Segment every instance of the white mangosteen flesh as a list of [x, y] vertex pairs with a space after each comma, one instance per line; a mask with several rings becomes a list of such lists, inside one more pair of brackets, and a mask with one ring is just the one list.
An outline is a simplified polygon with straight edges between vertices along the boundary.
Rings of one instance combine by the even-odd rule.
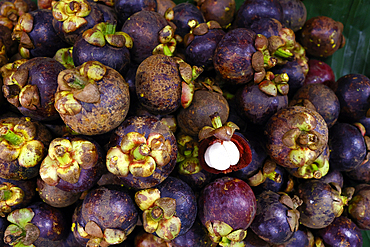
[[206, 151], [204, 156], [206, 164], [210, 167], [211, 167], [217, 170], [225, 170], [229, 168], [230, 166], [235, 165], [237, 164], [240, 158], [240, 153], [236, 145], [231, 141], [224, 141], [220, 142], [217, 142], [209, 146]]

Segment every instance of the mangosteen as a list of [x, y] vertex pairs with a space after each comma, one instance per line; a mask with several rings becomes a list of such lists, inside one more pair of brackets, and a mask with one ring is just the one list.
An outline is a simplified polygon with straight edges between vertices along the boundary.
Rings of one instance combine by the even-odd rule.
[[122, 75], [128, 70], [128, 66], [130, 63], [130, 53], [129, 49], [131, 49], [133, 45], [133, 41], [129, 35], [123, 32], [116, 32], [116, 25], [108, 22], [102, 22], [97, 24], [92, 28], [85, 31], [77, 39], [73, 46], [72, 53], [74, 66], [79, 66], [86, 62], [94, 60], [114, 69]]
[[207, 230], [202, 224], [198, 218], [197, 217], [193, 225], [185, 234], [178, 236], [171, 241], [170, 243], [172, 247], [195, 247], [193, 246], [202, 247], [209, 247], [214, 246], [214, 243], [209, 239]]
[[370, 185], [368, 184], [359, 184], [355, 187], [355, 191], [352, 198], [351, 199], [348, 203], [348, 209], [349, 217], [360, 229], [365, 230], [370, 230], [370, 219], [368, 211], [369, 210], [370, 194]]
[[310, 59], [309, 58], [308, 63], [309, 70], [305, 77], [305, 80], [303, 85], [309, 84], [320, 83], [324, 84], [329, 87], [335, 92], [337, 87], [337, 85], [334, 73], [331, 67], [326, 63], [322, 61], [315, 59]]
[[86, 30], [94, 27], [97, 23], [106, 21], [103, 14], [96, 2], [90, 2], [86, 0], [62, 0], [53, 5], [52, 9], [53, 17], [52, 24], [55, 30], [60, 36], [60, 38], [66, 42], [70, 45], [73, 45], [79, 36]]
[[76, 193], [90, 189], [97, 183], [104, 171], [104, 162], [103, 151], [98, 143], [87, 137], [75, 135], [76, 136], [66, 136], [53, 139], [49, 145], [48, 154], [43, 160], [41, 164], [39, 173], [42, 180], [50, 186], [55, 186], [59, 189]]
[[175, 177], [169, 176], [161, 183], [155, 187], [137, 191], [135, 194], [135, 202], [143, 212], [142, 215], [142, 219], [144, 230], [149, 233], [152, 233], [164, 240], [169, 241], [188, 232], [194, 223], [197, 215], [197, 204], [195, 195], [191, 188], [183, 181]]
[[139, 232], [135, 235], [134, 242], [134, 246], [137, 247], [168, 247], [167, 242], [164, 240], [158, 237], [153, 234], [146, 232], [141, 226], [137, 226], [135, 229], [135, 230], [140, 228]]
[[298, 208], [300, 215], [300, 223], [307, 227], [314, 229], [320, 229], [326, 227], [332, 223], [335, 218], [340, 216], [343, 212], [344, 208], [348, 203], [351, 198], [350, 195], [342, 195], [342, 191], [338, 184], [334, 183], [328, 184], [320, 180], [306, 180], [299, 184], [297, 189], [296, 194], [302, 201], [302, 203]]
[[296, 32], [302, 28], [306, 21], [307, 17], [307, 10], [305, 5], [303, 1], [301, 0], [279, 0], [279, 2], [282, 8], [283, 13], [282, 22], [283, 25], [291, 29], [295, 32]]
[[143, 0], [139, 1], [125, 0], [117, 0], [112, 2], [114, 2], [114, 8], [116, 12], [120, 22], [123, 24], [130, 16], [142, 10], [155, 12], [156, 10], [157, 12], [157, 1], [155, 0]]
[[131, 195], [124, 187], [110, 185], [112, 186], [100, 186], [88, 192], [81, 205], [76, 207], [72, 217], [72, 230], [77, 241], [84, 246], [92, 246], [90, 245], [105, 246], [119, 244], [126, 240], [128, 236], [134, 229], [137, 223], [139, 214]]
[[6, 229], [4, 235], [4, 242], [11, 245], [30, 246], [46, 246], [55, 247], [60, 246], [67, 235], [68, 230], [67, 223], [65, 216], [59, 209], [50, 206], [43, 202], [36, 202], [24, 208], [14, 210], [8, 215], [7, 219], [11, 224]]
[[5, 65], [0, 69], [3, 76], [3, 94], [7, 101], [19, 110], [23, 116], [29, 117], [37, 121], [49, 121], [59, 119], [60, 117], [54, 105], [55, 94], [58, 86], [57, 81], [58, 74], [66, 68], [63, 65], [54, 59], [47, 57], [36, 57], [29, 60], [23, 59]]
[[37, 181], [37, 191], [40, 198], [47, 204], [53, 207], [58, 208], [62, 208], [67, 207], [73, 204], [79, 200], [81, 196], [82, 192], [77, 192], [65, 191], [60, 189], [55, 186], [51, 186], [44, 182], [42, 179], [38, 178]]
[[170, 26], [168, 22], [163, 16], [158, 13], [153, 11], [142, 10], [132, 15], [129, 19], [125, 21], [121, 29], [121, 31], [127, 34], [132, 38], [133, 42], [133, 46], [130, 52], [131, 54], [131, 61], [136, 64], [140, 64], [145, 59], [152, 55], [154, 50], [159, 46], [159, 48], [165, 49], [164, 45], [170, 53], [174, 52], [174, 48], [176, 47], [176, 42], [173, 38], [174, 33], [174, 29]]
[[281, 6], [279, 0], [245, 0], [240, 7], [235, 17], [234, 24], [237, 27], [247, 27], [251, 25], [255, 20], [266, 17], [273, 18], [277, 20], [281, 23], [283, 19], [283, 11]]
[[112, 130], [124, 121], [128, 112], [130, 100], [129, 88], [122, 75], [115, 70], [97, 61], [88, 61], [73, 69], [68, 69], [61, 71], [58, 75], [58, 87], [55, 96], [55, 108], [64, 122], [75, 132], [85, 135], [96, 135], [106, 133]]
[[213, 173], [211, 173], [202, 168], [200, 164], [198, 154], [199, 148], [199, 144], [198, 140], [182, 133], [179, 133], [176, 137], [178, 149], [176, 172], [177, 177], [187, 183], [194, 191], [198, 191], [211, 181], [214, 177]]
[[176, 6], [176, 3], [174, 1], [170, 0], [157, 0], [157, 12], [163, 16], [164, 16], [164, 15], [168, 8], [172, 8]]
[[305, 72], [298, 60], [291, 60], [293, 61], [288, 61], [284, 64], [274, 66], [271, 70], [274, 74], [281, 74], [285, 73], [288, 75], [289, 79], [288, 84], [289, 84], [289, 88], [288, 97], [291, 98], [297, 91], [297, 90], [303, 86], [305, 79]]
[[320, 83], [310, 84], [304, 85], [296, 92], [292, 98], [289, 103], [290, 106], [295, 105], [300, 105], [310, 107], [314, 110], [318, 112], [324, 119], [329, 129], [335, 124], [339, 116], [340, 110], [340, 103], [335, 93], [332, 89], [325, 85]]
[[228, 122], [223, 125], [219, 115], [217, 112], [209, 116], [212, 122], [212, 126], [206, 126], [201, 129], [198, 135], [199, 141], [199, 164], [207, 171], [215, 174], [222, 173], [226, 174], [243, 168], [249, 165], [252, 159], [252, 155], [249, 143], [241, 133], [236, 132], [234, 131], [240, 128], [232, 122]]
[[213, 58], [214, 67], [216, 71], [222, 79], [231, 84], [235, 84], [240, 85], [245, 84], [252, 80], [253, 78], [254, 71], [252, 67], [252, 55], [257, 51], [254, 46], [255, 34], [254, 32], [248, 29], [244, 28], [237, 28], [226, 33], [219, 42], [215, 50]]
[[316, 234], [319, 238], [315, 242], [318, 244], [322, 243], [329, 246], [341, 246], [362, 247], [363, 245], [362, 233], [361, 231], [352, 220], [344, 216], [340, 216], [335, 219], [331, 224], [324, 228], [318, 230]]
[[0, 4], [0, 13], [1, 25], [5, 26], [11, 30], [13, 30], [13, 28], [16, 24], [18, 20], [19, 17], [25, 13], [36, 10], [37, 6], [36, 2], [29, 0], [10, 0], [8, 1], [1, 1]]
[[288, 107], [288, 98], [287, 93], [289, 89], [289, 84], [286, 82], [289, 80], [286, 73], [281, 75], [272, 75], [273, 78], [263, 80], [260, 84], [248, 84], [238, 89], [235, 96], [235, 100], [237, 108], [237, 113], [246, 120], [253, 123], [257, 125], [264, 126], [269, 119], [273, 115], [281, 109]]
[[368, 100], [370, 93], [370, 79], [366, 76], [362, 74], [348, 74], [341, 77], [337, 80], [337, 88], [335, 92], [338, 98], [340, 105], [340, 110], [339, 119], [343, 122], [351, 122], [358, 121], [368, 116], [368, 111], [370, 107], [370, 104]]
[[213, 69], [213, 55], [218, 43], [225, 34], [225, 33], [221, 28], [218, 23], [214, 22], [208, 22], [197, 25], [192, 31], [192, 32], [185, 36], [186, 49], [185, 52], [185, 59], [189, 64], [199, 66], [197, 67], [202, 67], [205, 71], [209, 71]]
[[175, 59], [161, 54], [152, 55], [144, 60], [139, 66], [136, 73], [135, 84], [136, 92], [139, 102], [152, 113], [161, 114], [167, 114], [172, 113], [178, 109], [181, 103], [182, 83], [182, 79], [179, 73], [178, 66]]
[[347, 123], [337, 122], [330, 128], [329, 133], [329, 138], [328, 142], [330, 150], [330, 157], [329, 161], [331, 165], [331, 169], [341, 171], [347, 172], [354, 169], [363, 163], [366, 157], [367, 149], [364, 137], [362, 133], [357, 126]]
[[40, 165], [47, 152], [47, 148], [52, 138], [50, 133], [45, 126], [38, 122], [25, 117], [8, 117], [0, 120], [0, 131], [1, 135], [0, 150], [0, 177], [7, 179], [22, 180], [30, 179], [36, 177], [39, 173]]
[[186, 109], [180, 108], [177, 118], [178, 125], [182, 132], [192, 136], [197, 137], [200, 130], [205, 126], [212, 126], [212, 122], [209, 116], [217, 112], [221, 118], [222, 124], [226, 123], [229, 115], [229, 105], [225, 97], [221, 94], [217, 92], [206, 90], [195, 90], [192, 102]]
[[19, 18], [18, 22], [14, 27], [12, 35], [14, 39], [18, 40], [19, 44], [19, 48], [18, 49], [20, 54], [23, 58], [44, 57], [53, 57], [57, 50], [64, 48], [70, 45], [64, 41], [59, 37], [52, 24], [53, 15], [51, 10], [42, 9], [38, 9], [24, 14]]
[[230, 177], [223, 177], [217, 179], [210, 183], [202, 190], [198, 200], [199, 211], [198, 216], [204, 227], [205, 226], [212, 241], [221, 244], [237, 244], [243, 241], [247, 234], [247, 229], [255, 219], [256, 211], [258, 209], [255, 195], [249, 185], [242, 180]]
[[234, 19], [234, 16], [236, 12], [236, 4], [235, 0], [217, 0], [219, 1], [211, 0], [195, 0], [196, 3], [199, 8], [203, 14], [204, 17], [206, 21], [216, 21], [225, 29], [229, 27]]
[[315, 16], [306, 21], [302, 28], [297, 36], [297, 40], [302, 44], [308, 55], [315, 57], [321, 57], [325, 58], [330, 56], [334, 54], [340, 48], [344, 47], [345, 43], [345, 38], [343, 34], [343, 24], [327, 16]]
[[265, 136], [267, 140], [266, 146], [268, 155], [278, 164], [284, 167], [294, 168], [312, 164], [324, 150], [328, 143], [329, 132], [325, 121], [319, 113], [302, 106], [293, 106], [291, 107], [283, 108], [274, 114], [267, 122], [265, 128]]
[[1, 202], [0, 215], [1, 217], [5, 217], [10, 212], [20, 208], [27, 207], [35, 199], [36, 185], [36, 179], [20, 180], [16, 180], [0, 178], [0, 198]]
[[126, 186], [138, 189], [150, 188], [164, 181], [173, 170], [176, 164], [177, 150], [176, 139], [172, 131], [162, 122], [157, 118], [153, 116], [131, 116], [124, 121], [114, 132], [111, 137], [108, 147], [109, 149], [106, 156], [106, 163], [108, 171], [119, 177]]
[[340, 188], [342, 188], [344, 184], [344, 178], [342, 172], [335, 170], [330, 170], [329, 168], [329, 172], [324, 176], [319, 179], [320, 180], [324, 182], [329, 184], [333, 182], [338, 184]]
[[172, 8], [168, 8], [164, 16], [167, 20], [172, 22], [176, 26], [175, 35], [180, 36], [180, 41], [188, 33], [190, 32], [191, 28], [197, 25], [197, 24], [204, 23], [205, 19], [202, 12], [195, 4], [188, 2], [183, 2], [178, 4]]
[[258, 236], [262, 239], [271, 244], [279, 244], [283, 243], [292, 237], [294, 233], [298, 230], [300, 214], [297, 208], [300, 202], [296, 197], [291, 198], [290, 196], [282, 192], [277, 193], [269, 190], [267, 190], [256, 196], [257, 204], [257, 209], [255, 217], [250, 226], [250, 229]]

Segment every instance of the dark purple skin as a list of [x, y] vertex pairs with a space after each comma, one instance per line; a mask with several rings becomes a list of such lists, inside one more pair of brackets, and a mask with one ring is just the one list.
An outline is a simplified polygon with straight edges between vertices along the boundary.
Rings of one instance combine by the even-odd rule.
[[195, 35], [194, 40], [186, 47], [185, 54], [185, 59], [190, 65], [194, 65], [202, 68], [206, 71], [213, 69], [213, 55], [215, 50], [218, 43], [225, 34], [225, 32], [221, 29], [210, 29], [206, 34], [202, 35]]
[[10, 222], [4, 217], [0, 217], [0, 237], [1, 241], [0, 243], [2, 243], [4, 247], [5, 246], [11, 246], [6, 244], [5, 244], [3, 240], [4, 236], [4, 233]]
[[271, 244], [270, 244], [256, 235], [253, 231], [248, 231], [246, 238], [243, 241], [243, 242], [245, 245], [245, 247], [271, 247]]
[[36, 192], [36, 179], [20, 180], [14, 180], [2, 178], [0, 178], [0, 185], [4, 183], [9, 183], [23, 190], [24, 194], [23, 200], [19, 203], [15, 205], [11, 206], [11, 211], [15, 210], [16, 209], [27, 207], [35, 198]]
[[205, 22], [205, 19], [202, 12], [201, 11], [197, 6], [189, 2], [183, 2], [176, 5], [176, 6], [172, 8], [174, 12], [174, 19], [171, 21], [175, 24], [176, 28], [175, 34], [177, 34], [183, 37], [188, 33], [189, 33], [191, 29], [188, 23], [191, 20], [196, 20], [199, 24]]
[[147, 177], [135, 177], [130, 173], [125, 177], [119, 177], [123, 184], [129, 187], [132, 187], [136, 189], [140, 189], [149, 188], [159, 184], [165, 180], [173, 170], [176, 164], [177, 152], [177, 146], [176, 139], [174, 135], [167, 126], [162, 123], [159, 119], [153, 116], [133, 116], [126, 118], [124, 122], [118, 127], [112, 135], [110, 141], [108, 145], [108, 149], [113, 146], [120, 145], [122, 140], [123, 136], [130, 132], [137, 132], [145, 135], [146, 139], [149, 134], [153, 132], [162, 134], [165, 138], [169, 140], [172, 146], [171, 159], [167, 164], [161, 167], [157, 166], [154, 172], [151, 176]]
[[237, 28], [226, 33], [222, 38], [218, 44], [216, 49], [214, 53], [213, 61], [215, 70], [221, 77], [224, 80], [228, 83], [234, 85], [241, 85], [246, 84], [253, 79], [254, 71], [251, 64], [252, 56], [256, 51], [254, 45], [255, 33], [249, 29], [243, 28]]
[[258, 172], [260, 168], [262, 168], [263, 164], [267, 157], [267, 153], [265, 151], [264, 145], [262, 140], [260, 136], [252, 132], [248, 131], [243, 133], [249, 144], [251, 151], [252, 155], [252, 159], [251, 163], [247, 166], [237, 171], [233, 171], [230, 175], [230, 176], [244, 180], [246, 180]]
[[279, 244], [284, 242], [288, 240], [293, 234], [288, 223], [287, 218], [287, 211], [290, 209], [279, 201], [281, 195], [277, 193], [272, 191], [267, 190], [256, 196], [257, 204], [257, 210], [256, 215], [250, 227], [253, 232], [262, 239], [271, 244]]
[[161, 183], [154, 187], [160, 190], [161, 198], [168, 197], [172, 198], [176, 200], [176, 211], [175, 215], [180, 219], [181, 223], [181, 227], [178, 236], [180, 236], [188, 232], [193, 225], [195, 221], [197, 214], [198, 208], [196, 198], [194, 192], [190, 187], [190, 186], [180, 179], [175, 177], [169, 176]]
[[41, 178], [37, 178], [37, 187], [36, 189], [40, 197], [44, 202], [53, 207], [60, 208], [68, 207], [76, 202], [80, 199], [82, 192], [77, 193], [65, 191], [60, 189], [55, 186], [51, 186], [44, 182]]
[[346, 176], [350, 178], [351, 179], [358, 181], [356, 182], [366, 183], [370, 183], [370, 161], [367, 159], [365, 159], [365, 161], [355, 168], [348, 172], [346, 172]]
[[266, 190], [270, 190], [274, 192], [284, 191], [286, 189], [288, 180], [288, 175], [289, 177], [287, 170], [281, 166], [277, 165], [274, 171], [281, 177], [281, 181], [279, 182], [277, 182], [269, 178], [265, 178], [267, 179], [261, 184], [255, 187], [252, 187], [252, 188], [254, 192], [256, 196]]
[[33, 244], [36, 246], [47, 246], [54, 247], [60, 246], [61, 242], [65, 239], [68, 233], [68, 226], [66, 220], [67, 220], [65, 216], [59, 209], [52, 207], [47, 204], [43, 202], [36, 202], [27, 207], [28, 208], [32, 209], [35, 215], [32, 219], [31, 222], [39, 228], [40, 234], [37, 240]]
[[243, 4], [239, 9], [236, 15], [235, 19], [235, 23], [234, 23], [236, 27], [249, 27], [253, 21], [263, 18], [267, 17], [276, 19], [281, 23], [283, 19], [283, 11], [281, 6], [278, 0], [246, 0]]
[[221, 120], [223, 124], [227, 121], [229, 113], [229, 106], [227, 101], [223, 95], [219, 93], [211, 91], [205, 90], [196, 90], [193, 97], [193, 100], [189, 107], [185, 109], [181, 107], [177, 115], [177, 122], [180, 129], [186, 134], [197, 137], [200, 130], [205, 126], [212, 126], [211, 120], [209, 116], [217, 112], [220, 114]]
[[63, 24], [63, 22], [59, 21], [54, 18], [52, 21], [53, 26], [56, 31], [60, 35], [61, 39], [68, 43], [68, 44], [73, 45], [76, 41], [79, 36], [85, 31], [92, 28], [98, 23], [107, 21], [109, 20], [105, 20], [103, 12], [99, 7], [97, 3], [91, 2], [89, 2], [91, 9], [91, 11], [89, 15], [83, 18], [87, 21], [87, 24], [82, 26], [74, 31], [67, 33], [64, 32], [62, 28]]
[[347, 172], [354, 169], [360, 165], [364, 162], [366, 156], [367, 150], [364, 138], [359, 129], [355, 126], [348, 123], [344, 123], [338, 122], [329, 129], [329, 138], [328, 143], [331, 151], [329, 160], [331, 169], [341, 171]]
[[119, 1], [114, 1], [114, 8], [117, 14], [119, 21], [119, 22], [124, 23], [129, 17], [137, 12], [142, 11], [140, 10], [152, 11], [156, 12], [157, 10], [157, 1], [155, 0], [140, 0], [136, 1], [128, 0], [117, 0]]
[[335, 92], [339, 100], [341, 108], [340, 111], [339, 119], [346, 122], [357, 121], [366, 117], [367, 112], [370, 107], [370, 103], [368, 99], [370, 95], [370, 79], [366, 76], [362, 74], [349, 74], [339, 78], [337, 81], [337, 89]]
[[[328, 184], [334, 182], [338, 184], [342, 189], [344, 181], [343, 175], [340, 171], [334, 170], [329, 170], [329, 171], [325, 176], [320, 179], [319, 180], [323, 182], [328, 183]], [[346, 174], [348, 174], [347, 172]]]
[[188, 174], [182, 174], [177, 171], [176, 173], [176, 177], [177, 177], [185, 182], [195, 191], [199, 191], [210, 182], [214, 179], [215, 175], [203, 169], [202, 168], [199, 172], [192, 174], [186, 175]]
[[61, 247], [72, 247], [70, 246], [77, 247], [83, 247], [86, 245], [83, 245], [78, 242], [77, 241], [72, 231], [69, 231], [69, 233], [65, 240], [62, 243]]
[[198, 216], [204, 226], [209, 220], [212, 224], [216, 220], [224, 222], [233, 228], [233, 230], [242, 229], [246, 230], [255, 218], [257, 206], [256, 198], [252, 190], [248, 184], [242, 180], [230, 177], [222, 177], [208, 184], [202, 191], [199, 197], [198, 202], [199, 211]]
[[361, 232], [354, 222], [344, 216], [340, 216], [335, 219], [330, 225], [322, 229], [318, 230], [316, 234], [323, 239], [325, 246], [340, 247], [342, 246], [361, 247], [363, 246], [363, 241]]
[[264, 126], [271, 116], [281, 109], [282, 109], [288, 106], [288, 96], [284, 95], [270, 96], [266, 94], [259, 89], [259, 85], [255, 84], [249, 84], [238, 89], [235, 96], [235, 99], [237, 107], [237, 113], [245, 119], [257, 125]]
[[369, 213], [370, 203], [370, 185], [368, 184], [359, 184], [355, 187], [355, 191], [351, 199], [348, 203], [348, 217], [362, 230], [370, 230], [370, 217]]
[[178, 236], [174, 239], [171, 242], [171, 246], [174, 247], [211, 247], [214, 242], [209, 239], [207, 231], [205, 228], [198, 219], [196, 219], [193, 225], [185, 234]]
[[323, 228], [331, 224], [335, 218], [334, 207], [333, 203], [334, 201], [333, 195], [333, 190], [330, 184], [328, 184], [319, 180], [306, 180], [301, 182], [298, 186], [296, 193], [299, 198], [303, 201], [302, 205], [297, 208], [300, 212], [300, 223], [307, 227], [314, 229], [318, 229]]
[[39, 9], [28, 13], [33, 16], [33, 27], [32, 31], [28, 33], [29, 36], [35, 48], [30, 49], [30, 57], [53, 57], [59, 49], [69, 47], [69, 44], [62, 40], [58, 35], [52, 24], [52, 21], [54, 18], [51, 10], [43, 9]]
[[302, 0], [279, 0], [280, 4], [282, 8], [283, 12], [282, 24], [287, 27], [291, 29], [295, 32], [302, 28], [307, 18], [307, 10]]
[[118, 71], [122, 76], [128, 70], [128, 66], [130, 63], [130, 53], [129, 49], [125, 46], [121, 47], [115, 47], [107, 43], [102, 47], [90, 44], [81, 36], [77, 40], [73, 46], [73, 51], [72, 53], [74, 65], [77, 67], [88, 61], [93, 61], [91, 60], [97, 61]]
[[310, 241], [306, 232], [302, 230], [299, 229], [295, 232], [294, 232], [291, 238], [282, 244], [272, 245], [272, 247], [309, 247], [311, 246], [309, 241]]
[[[106, 228], [123, 230], [127, 236], [132, 230], [133, 230], [138, 220], [139, 214], [136, 206], [129, 191], [121, 186], [108, 185], [104, 186], [100, 186], [90, 191], [85, 198], [80, 206], [76, 206], [74, 213], [71, 221], [77, 225], [77, 221], [83, 228], [89, 221], [93, 221], [99, 225], [103, 232]], [[72, 230], [77, 241], [85, 246], [89, 239], [80, 237], [76, 227], [72, 229]]]
[[274, 74], [278, 74], [287, 73], [289, 77], [289, 82], [288, 80], [289, 88], [288, 97], [291, 98], [297, 91], [297, 90], [303, 86], [305, 80], [305, 76], [304, 72], [302, 68], [299, 64], [297, 60], [291, 60], [293, 61], [288, 61], [283, 65], [277, 65], [270, 69]]
[[60, 63], [53, 58], [43, 57], [36, 57], [29, 60], [23, 64], [18, 68], [18, 71], [24, 69], [28, 70], [28, 85], [37, 85], [40, 97], [40, 106], [35, 110], [30, 109], [26, 108], [21, 105], [17, 108], [24, 116], [29, 117], [37, 121], [49, 121], [59, 119], [60, 117], [54, 106], [55, 94], [58, 86], [57, 81], [58, 74], [66, 68]]
[[327, 86], [323, 84], [315, 83], [317, 84], [311, 84], [303, 85], [294, 95], [292, 99], [289, 103], [290, 105], [294, 105], [298, 103], [302, 100], [307, 100], [312, 103], [316, 110], [324, 119], [327, 124], [328, 128], [333, 126], [337, 120], [340, 112], [340, 104], [338, 98], [333, 90]]
[[282, 25], [277, 19], [269, 17], [266, 17], [255, 20], [250, 26], [250, 29], [256, 33], [257, 34], [261, 34], [265, 36], [266, 38], [270, 38], [272, 36], [279, 36], [279, 33], [282, 28]]
[[326, 85], [332, 89], [334, 91], [336, 91], [337, 85], [334, 73], [331, 67], [326, 63], [322, 61], [315, 59], [309, 59], [308, 61], [308, 65], [309, 69], [307, 74], [305, 78], [304, 85], [308, 84], [321, 83]]
[[153, 50], [159, 43], [159, 31], [163, 29], [168, 23], [164, 17], [158, 13], [153, 11], [142, 10], [130, 16], [130, 19], [125, 21], [121, 29], [121, 30], [129, 35], [133, 40], [133, 46], [130, 51], [131, 55], [131, 61], [136, 64], [140, 64], [144, 59], [152, 55]]

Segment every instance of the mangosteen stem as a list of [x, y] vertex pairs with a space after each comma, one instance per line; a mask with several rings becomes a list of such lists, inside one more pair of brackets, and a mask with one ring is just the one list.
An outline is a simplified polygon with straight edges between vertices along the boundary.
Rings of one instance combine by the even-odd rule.
[[0, 191], [0, 199], [1, 201], [5, 201], [9, 199], [10, 197], [11, 199], [12, 193], [9, 189], [4, 189]]
[[59, 146], [55, 147], [56, 154], [56, 158], [59, 163], [59, 166], [62, 167], [67, 167], [71, 164], [72, 160], [68, 153], [66, 151], [64, 147], [62, 146]]
[[266, 177], [276, 182], [277, 183], [281, 183], [282, 181], [281, 175], [274, 171], [267, 174], [264, 174]]
[[213, 128], [217, 129], [223, 126], [222, 123], [221, 117], [220, 117], [218, 112], [216, 112], [210, 116]]
[[24, 138], [19, 135], [18, 135], [11, 130], [7, 127], [5, 126], [1, 126], [0, 129], [0, 133], [2, 138], [3, 138], [13, 145], [16, 146], [18, 146], [24, 142]]
[[164, 44], [163, 47], [163, 51], [164, 55], [168, 56], [172, 56], [173, 54], [168, 46], [169, 45]]
[[104, 33], [106, 35], [111, 34], [115, 34], [116, 30], [116, 25], [110, 23], [106, 23], [106, 29]]
[[142, 144], [138, 146], [132, 151], [132, 155], [133, 155], [135, 160], [140, 160], [144, 158], [149, 155], [150, 151], [150, 150], [149, 146], [145, 144]]
[[282, 48], [278, 48], [274, 53], [275, 56], [278, 56], [283, 58], [287, 58], [292, 56], [293, 54], [289, 51]]

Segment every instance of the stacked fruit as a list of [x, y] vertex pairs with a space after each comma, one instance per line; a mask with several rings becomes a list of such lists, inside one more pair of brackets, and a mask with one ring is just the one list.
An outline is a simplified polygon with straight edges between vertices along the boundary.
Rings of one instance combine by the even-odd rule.
[[331, 57], [346, 45], [343, 23], [326, 16], [307, 17], [306, 5], [300, 0], [197, 0], [193, 2], [162, 0], [127, 0], [105, 1], [71, 0], [49, 1], [1, 0], [0, 5], [0, 70], [1, 74], [0, 159], [0, 228], [1, 246], [59, 246], [68, 247], [91, 246], [174, 246], [362, 246], [366, 230], [370, 230], [369, 212], [370, 190], [369, 156], [370, 142], [369, 107], [370, 79], [363, 73], [345, 74], [336, 79], [333, 69], [322, 60]]

